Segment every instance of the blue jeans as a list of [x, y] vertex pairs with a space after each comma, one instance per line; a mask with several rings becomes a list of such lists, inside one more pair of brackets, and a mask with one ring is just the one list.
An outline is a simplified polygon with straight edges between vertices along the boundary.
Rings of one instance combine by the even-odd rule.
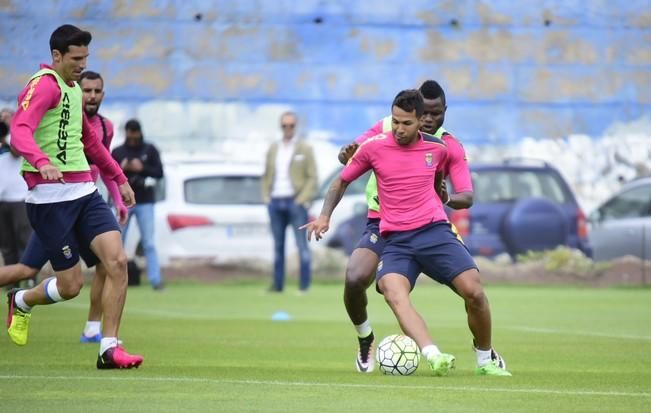
[[137, 205], [130, 209], [128, 219], [122, 233], [123, 243], [126, 239], [126, 236], [132, 216], [136, 216], [137, 222], [141, 237], [142, 246], [145, 254], [147, 265], [147, 273], [150, 284], [155, 287], [161, 284], [161, 275], [159, 263], [154, 241], [154, 203], [143, 203]]
[[300, 262], [300, 268], [299, 289], [306, 290], [309, 288], [311, 279], [311, 254], [308, 245], [305, 231], [298, 228], [307, 223], [307, 211], [302, 205], [296, 204], [292, 198], [272, 198], [268, 208], [272, 233], [274, 241], [274, 268], [272, 289], [278, 291], [282, 291], [284, 287], [285, 271], [285, 234], [287, 226], [290, 225], [294, 228], [294, 235], [299, 252]]

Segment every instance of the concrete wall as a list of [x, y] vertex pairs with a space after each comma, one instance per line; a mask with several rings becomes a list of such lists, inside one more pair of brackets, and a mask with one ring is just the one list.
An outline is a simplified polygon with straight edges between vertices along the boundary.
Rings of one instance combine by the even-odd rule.
[[564, 137], [574, 132], [598, 138], [613, 124], [637, 121], [651, 114], [651, 0], [557, 0], [447, 0], [415, 0], [387, 2], [364, 0], [242, 0], [238, 1], [178, 0], [49, 0], [0, 0], [0, 103], [10, 103], [40, 62], [49, 62], [48, 36], [59, 24], [72, 23], [94, 33], [89, 68], [103, 73], [108, 87], [103, 111], [119, 123], [135, 114], [143, 120], [146, 133], [171, 151], [235, 139], [251, 142], [266, 141], [277, 136], [277, 114], [290, 107], [302, 114], [306, 133], [338, 143], [347, 142], [389, 111], [391, 100], [399, 89], [416, 86], [427, 77], [439, 80], [447, 91], [449, 107], [446, 125], [467, 144], [498, 143], [513, 144], [528, 136], [537, 138]]

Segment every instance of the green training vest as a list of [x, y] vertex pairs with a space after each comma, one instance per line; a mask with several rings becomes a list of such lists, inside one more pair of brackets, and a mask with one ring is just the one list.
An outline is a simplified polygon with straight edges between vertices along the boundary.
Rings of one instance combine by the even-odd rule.
[[[57, 167], [63, 172], [79, 172], [91, 170], [85, 156], [82, 140], [82, 92], [80, 86], [75, 82], [71, 88], [53, 69], [42, 69], [31, 77], [30, 82], [35, 78], [49, 74], [54, 76], [61, 91], [61, 98], [58, 105], [45, 113], [34, 134], [34, 140], [49, 159], [51, 164]], [[39, 171], [23, 159], [21, 170], [31, 172]]]
[[[372, 171], [369, 178], [367, 183], [365, 191], [368, 209], [378, 212], [380, 210], [376, 176]], [[383, 119], [382, 124], [382, 133], [386, 133], [391, 131], [392, 120], [392, 116], [388, 116]], [[442, 126], [432, 135], [438, 138], [442, 138], [443, 134], [447, 132]]]

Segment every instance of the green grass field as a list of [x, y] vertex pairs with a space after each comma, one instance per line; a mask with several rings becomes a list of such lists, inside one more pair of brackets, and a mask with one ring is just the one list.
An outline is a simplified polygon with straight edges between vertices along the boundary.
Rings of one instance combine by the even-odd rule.
[[[308, 295], [298, 296], [291, 287], [282, 295], [266, 295], [263, 283], [198, 284], [189, 282], [172, 284], [161, 294], [144, 287], [130, 288], [121, 334], [127, 349], [146, 356], [141, 369], [125, 371], [96, 371], [95, 364], [97, 345], [77, 343], [87, 312], [87, 290], [73, 302], [35, 309], [28, 346], [20, 348], [12, 344], [5, 333], [0, 341], [0, 412], [170, 412], [237, 411], [256, 412], [397, 411], [424, 412], [651, 412], [651, 289], [583, 289], [571, 287], [537, 287], [487, 286], [494, 320], [494, 345], [506, 359], [513, 378], [474, 377], [474, 360], [462, 302], [447, 289], [429, 282], [420, 284], [413, 293], [415, 304], [425, 318], [440, 348], [457, 356], [457, 368], [449, 377], [432, 377], [424, 363], [412, 377], [383, 376], [379, 371], [364, 376], [353, 370], [357, 339], [343, 309], [341, 284], [317, 284]], [[370, 315], [378, 338], [398, 332], [397, 322], [379, 295], [370, 292]], [[285, 310], [293, 319], [283, 322], [271, 321], [272, 313]]]

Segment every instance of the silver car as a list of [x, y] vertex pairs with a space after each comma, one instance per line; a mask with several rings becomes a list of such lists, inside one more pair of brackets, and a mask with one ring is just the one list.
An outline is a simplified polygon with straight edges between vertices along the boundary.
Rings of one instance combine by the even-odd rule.
[[616, 194], [604, 203], [591, 214], [589, 220], [590, 225], [589, 236], [590, 243], [593, 249], [593, 258], [597, 261], [603, 261], [627, 255], [631, 255], [644, 259], [651, 259], [651, 177], [646, 177], [628, 183]]

